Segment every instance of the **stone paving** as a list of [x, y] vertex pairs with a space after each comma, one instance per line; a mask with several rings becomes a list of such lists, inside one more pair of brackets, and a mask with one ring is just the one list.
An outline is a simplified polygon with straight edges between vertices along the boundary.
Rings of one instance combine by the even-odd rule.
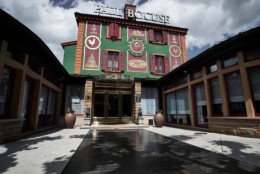
[[144, 174], [157, 173], [183, 173], [187, 174], [200, 173], [260, 173], [260, 168], [211, 151], [188, 144], [173, 138], [166, 137], [156, 133], [142, 129], [137, 129], [133, 130], [94, 130], [90, 131], [79, 147], [69, 163], [64, 170], [62, 174], [79, 173], [127, 173], [131, 174], [140, 173]]
[[[104, 165], [100, 165], [96, 166], [96, 172], [90, 168], [89, 172], [84, 173], [102, 173], [106, 172], [117, 173], [114, 171], [131, 173], [126, 164], [131, 163], [132, 169], [147, 172], [141, 166], [152, 165], [151, 169], [147, 166], [149, 172], [156, 173], [192, 173], [220, 173], [234, 173], [238, 172], [249, 173], [259, 173], [260, 159], [260, 139], [239, 137], [213, 133], [187, 130], [166, 127], [160, 128], [153, 127], [143, 128], [148, 131], [139, 130], [139, 133], [133, 133], [136, 129], [132, 129], [125, 135], [116, 135], [108, 136], [113, 139], [106, 138], [105, 134], [101, 136], [100, 132], [124, 132], [128, 129], [121, 130], [120, 125], [115, 128], [107, 131], [83, 129], [76, 128], [72, 129], [56, 129], [31, 136], [18, 141], [2, 144], [0, 144], [0, 173], [22, 173], [27, 174], [34, 173], [61, 173], [72, 157], [73, 153], [75, 157], [82, 147], [78, 148], [80, 144], [89, 146], [87, 155], [83, 153], [85, 157], [97, 150], [106, 154], [97, 155], [96, 157], [107, 157], [109, 150], [114, 157], [109, 159], [118, 163], [108, 163], [108, 167]], [[162, 172], [154, 168], [159, 161], [164, 161], [165, 166], [159, 167]], [[176, 165], [171, 164], [167, 161], [177, 160]], [[133, 167], [134, 164], [139, 162], [139, 167]], [[145, 158], [144, 163], [140, 163], [142, 160], [141, 156]], [[131, 156], [131, 161], [127, 158], [127, 154]], [[99, 160], [92, 158], [92, 163]], [[82, 165], [89, 164], [82, 160]], [[99, 132], [97, 137], [94, 132]], [[122, 156], [126, 157], [121, 162]], [[150, 146], [152, 148], [145, 149]], [[191, 151], [195, 148], [195, 152]], [[136, 158], [132, 158], [134, 154]], [[87, 139], [84, 139], [87, 134]], [[196, 160], [195, 163], [191, 160]]]
[[256, 166], [260, 167], [260, 138], [252, 138], [235, 136], [223, 134], [208, 132], [189, 130], [178, 128], [166, 127], [160, 128], [152, 127], [145, 129], [168, 137], [176, 139], [189, 144], [195, 146], [214, 152], [245, 162]]
[[17, 174], [24, 174], [61, 173], [63, 169], [66, 165], [88, 132], [88, 129], [56, 129], [37, 134], [18, 141], [10, 142], [11, 143], [0, 144], [0, 173]]

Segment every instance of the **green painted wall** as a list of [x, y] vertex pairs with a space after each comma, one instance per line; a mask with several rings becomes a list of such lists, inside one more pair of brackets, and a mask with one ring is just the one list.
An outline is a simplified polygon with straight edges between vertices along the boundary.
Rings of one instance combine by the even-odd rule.
[[64, 55], [63, 64], [64, 68], [68, 71], [69, 74], [74, 74], [74, 72], [75, 66], [74, 68], [75, 63], [76, 49], [76, 45], [72, 45], [70, 46], [65, 46], [64, 49]]
[[[146, 32], [146, 39], [145, 44], [146, 42], [147, 60], [147, 67], [148, 71], [147, 73], [131, 72], [127, 72], [127, 51], [128, 47], [127, 36], [127, 26], [125, 25], [121, 26], [121, 40], [118, 40], [114, 41], [106, 38], [107, 32], [107, 25], [106, 23], [102, 23], [102, 31], [100, 51], [100, 70], [83, 70], [81, 65], [81, 74], [84, 75], [97, 75], [106, 73], [102, 71], [102, 51], [105, 50], [109, 49], [114, 50], [120, 50], [121, 52], [125, 52], [125, 69], [124, 74], [127, 75], [140, 78], [159, 78], [162, 76], [154, 76], [154, 75], [150, 73], [150, 54], [162, 54], [169, 57], [169, 44], [167, 45], [158, 45], [149, 43], [148, 38], [149, 38], [147, 29]], [[74, 74], [74, 66], [76, 49], [76, 45], [72, 45], [74, 46], [69, 46], [65, 47], [64, 62], [64, 66], [68, 71], [70, 73]], [[83, 62], [84, 51], [85, 47], [83, 45], [82, 52], [82, 64]], [[82, 41], [85, 46], [84, 41], [86, 37], [84, 37], [83, 41]], [[86, 24], [85, 24], [84, 29], [85, 31], [86, 25]]]

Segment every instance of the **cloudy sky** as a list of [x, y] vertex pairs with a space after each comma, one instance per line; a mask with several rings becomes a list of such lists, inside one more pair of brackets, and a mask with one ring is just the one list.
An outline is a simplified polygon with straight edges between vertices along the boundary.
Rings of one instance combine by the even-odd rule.
[[71, 41], [75, 41], [77, 38], [77, 26], [73, 12], [77, 12], [93, 14], [95, 8], [93, 4], [105, 5], [109, 5], [114, 7], [123, 8], [125, 3], [131, 3], [137, 6], [137, 11], [150, 12], [157, 14], [162, 14], [170, 16], [170, 25], [181, 27], [190, 29], [186, 38], [188, 51], [188, 57], [191, 58], [215, 44], [241, 32], [260, 25], [260, 0], [0, 0], [0, 8], [7, 12], [29, 28], [43, 40], [49, 47], [61, 62], [63, 61], [63, 50], [60, 43]]

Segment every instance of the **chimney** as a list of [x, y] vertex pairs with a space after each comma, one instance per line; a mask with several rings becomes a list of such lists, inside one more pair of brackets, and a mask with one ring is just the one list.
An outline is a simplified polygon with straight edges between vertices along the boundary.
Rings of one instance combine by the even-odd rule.
[[125, 3], [124, 12], [124, 19], [128, 20], [132, 20], [135, 21], [136, 19], [134, 13], [135, 15], [136, 9], [136, 5], [126, 4]]

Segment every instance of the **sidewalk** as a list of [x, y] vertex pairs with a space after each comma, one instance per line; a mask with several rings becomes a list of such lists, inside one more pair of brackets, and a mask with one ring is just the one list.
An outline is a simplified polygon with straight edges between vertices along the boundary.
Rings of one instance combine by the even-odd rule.
[[[61, 173], [64, 168], [90, 129], [83, 129], [75, 128], [73, 129], [56, 129], [38, 134], [21, 140], [0, 145], [0, 173], [21, 173], [19, 174]], [[166, 127], [160, 128], [150, 126], [144, 130], [157, 133], [168, 137], [173, 138], [192, 145], [228, 156], [247, 163], [260, 167], [260, 139], [240, 137], [221, 134], [175, 128]], [[115, 129], [118, 131], [119, 128]]]
[[260, 139], [254, 138], [241, 137], [229, 135], [200, 131], [188, 130], [178, 128], [166, 127], [160, 128], [154, 127], [150, 127], [145, 130], [151, 131], [171, 138], [179, 140], [185, 143], [199, 147], [214, 152], [245, 162], [256, 166], [260, 167]]
[[77, 128], [73, 129], [56, 129], [37, 134], [18, 141], [16, 141], [4, 144], [0, 144], [0, 173], [16, 174], [14, 173], [24, 174], [61, 173], [64, 168], [88, 132], [88, 129], [82, 129]]

